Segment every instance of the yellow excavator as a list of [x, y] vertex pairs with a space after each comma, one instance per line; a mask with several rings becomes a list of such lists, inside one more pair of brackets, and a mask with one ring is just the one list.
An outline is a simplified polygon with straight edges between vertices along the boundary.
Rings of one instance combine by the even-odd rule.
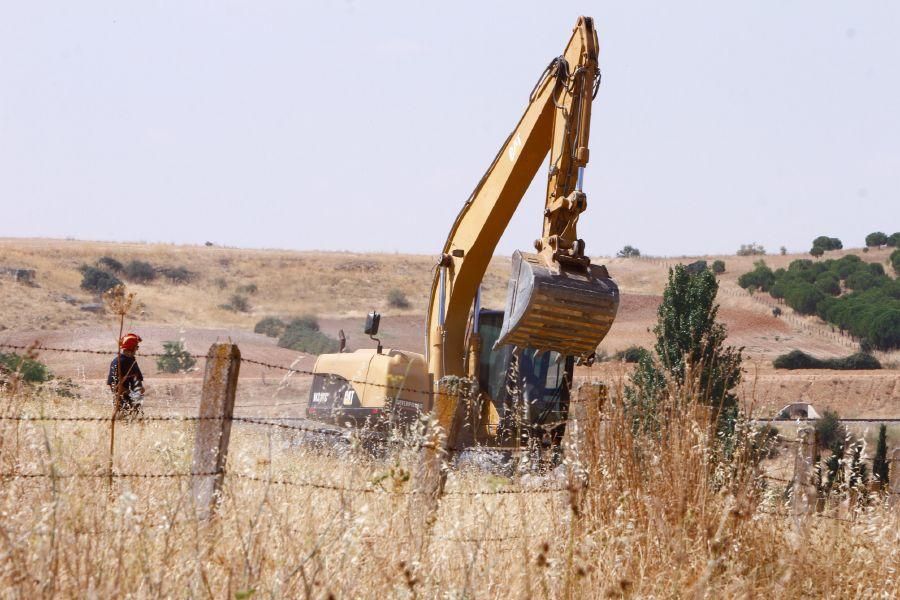
[[[432, 412], [446, 432], [446, 446], [455, 449], [473, 444], [496, 446], [520, 445], [524, 435], [540, 436], [544, 442], [555, 443], [561, 439], [569, 403], [569, 391], [575, 360], [589, 359], [614, 322], [619, 302], [618, 289], [604, 266], [592, 264], [576, 231], [578, 219], [587, 207], [583, 186], [584, 169], [588, 162], [591, 106], [600, 82], [597, 35], [591, 17], [580, 17], [563, 54], [551, 61], [532, 90], [526, 110], [457, 216], [441, 253], [432, 285], [426, 324], [426, 355], [381, 347], [319, 356], [315, 365], [307, 412], [308, 418], [347, 426]], [[480, 284], [505, 228], [549, 152], [549, 167], [542, 236], [534, 242], [536, 253], [515, 252], [504, 312], [480, 307]], [[380, 316], [372, 312], [367, 319], [365, 332], [376, 340]]]

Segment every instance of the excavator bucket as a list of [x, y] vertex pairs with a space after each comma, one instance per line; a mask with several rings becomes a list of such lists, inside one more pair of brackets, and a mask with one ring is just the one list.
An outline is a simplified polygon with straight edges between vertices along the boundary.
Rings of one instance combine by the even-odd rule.
[[618, 287], [609, 277], [605, 267], [593, 265], [583, 268], [560, 265], [558, 272], [546, 266], [538, 255], [516, 251], [512, 259], [512, 270], [502, 328], [495, 348], [505, 344], [545, 351], [553, 350], [570, 357], [591, 354], [607, 334], [615, 318], [619, 301]]

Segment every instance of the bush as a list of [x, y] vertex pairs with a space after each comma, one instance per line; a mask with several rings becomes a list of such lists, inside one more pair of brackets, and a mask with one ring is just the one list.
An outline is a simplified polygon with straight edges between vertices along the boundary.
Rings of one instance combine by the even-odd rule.
[[390, 307], [401, 309], [408, 309], [411, 305], [404, 292], [398, 289], [391, 289], [388, 294], [388, 303]]
[[326, 353], [338, 352], [340, 348], [340, 342], [320, 332], [316, 318], [311, 316], [305, 316], [293, 320], [288, 324], [278, 341], [278, 346], [316, 355]]
[[900, 248], [892, 252], [890, 256], [890, 261], [893, 269], [896, 275], [900, 276]]
[[627, 258], [632, 257], [641, 257], [640, 249], [636, 248], [629, 245], [625, 245], [621, 250], [617, 252], [617, 257]]
[[726, 272], [726, 266], [724, 260], [715, 260], [712, 264], [712, 269], [714, 273], [719, 274]]
[[147, 283], [154, 280], [157, 275], [155, 268], [150, 263], [143, 261], [133, 260], [124, 267], [123, 274], [129, 280], [136, 283]]
[[888, 243], [888, 237], [884, 232], [876, 231], [878, 232], [873, 232], [867, 235], [865, 239], [865, 243], [867, 247], [877, 247], [885, 245]]
[[82, 277], [81, 288], [87, 291], [93, 292], [97, 294], [101, 294], [114, 287], [122, 283], [118, 278], [111, 274], [98, 268], [85, 265], [81, 267]]
[[99, 265], [117, 273], [123, 271], [123, 264], [119, 261], [113, 258], [108, 256], [104, 256], [99, 259], [98, 262]]
[[819, 359], [799, 350], [795, 350], [779, 356], [773, 362], [774, 368], [791, 370], [802, 369], [860, 370], [874, 370], [882, 368], [878, 360], [873, 356], [860, 352], [843, 358]]
[[184, 267], [181, 266], [177, 267], [163, 267], [158, 269], [158, 272], [175, 284], [186, 284], [193, 280], [195, 276], [195, 274]]
[[43, 383], [49, 381], [53, 376], [48, 367], [39, 361], [13, 353], [0, 353], [0, 367], [12, 373], [18, 372], [21, 378], [28, 383]]
[[830, 448], [834, 447], [838, 444], [843, 444], [847, 437], [847, 433], [846, 429], [840, 421], [839, 415], [835, 411], [825, 410], [821, 418], [816, 421], [814, 427], [818, 445], [822, 448]]
[[639, 363], [642, 357], [648, 354], [647, 350], [639, 346], [631, 346], [623, 350], [619, 351], [614, 354], [614, 358], [619, 361], [627, 363]]
[[738, 256], [742, 256], [765, 255], [766, 251], [763, 246], [754, 242], [750, 244], [742, 244], [739, 249], [736, 253]]
[[766, 292], [770, 290], [774, 284], [776, 279], [772, 270], [761, 260], [756, 262], [754, 270], [744, 274], [738, 278], [738, 285], [743, 288], [748, 290], [753, 289]]
[[220, 305], [220, 308], [237, 312], [249, 312], [251, 308], [247, 297], [239, 294], [233, 294], [228, 303]]
[[164, 348], [163, 355], [157, 358], [157, 367], [160, 372], [167, 373], [174, 373], [185, 372], [193, 368], [197, 361], [185, 350], [183, 341], [167, 341], [162, 343]]
[[685, 270], [690, 274], [696, 274], [707, 269], [708, 267], [706, 260], [699, 260], [689, 264], [685, 266]]
[[287, 325], [280, 319], [276, 317], [266, 317], [257, 323], [254, 328], [254, 333], [263, 334], [272, 337], [278, 337], [282, 335]]
[[252, 295], [258, 293], [258, 286], [254, 283], [250, 283], [236, 287], [236, 291], [241, 294], [247, 294]]
[[814, 247], [819, 246], [823, 251], [838, 250], [844, 248], [840, 239], [826, 236], [819, 236], [813, 240], [812, 246]]

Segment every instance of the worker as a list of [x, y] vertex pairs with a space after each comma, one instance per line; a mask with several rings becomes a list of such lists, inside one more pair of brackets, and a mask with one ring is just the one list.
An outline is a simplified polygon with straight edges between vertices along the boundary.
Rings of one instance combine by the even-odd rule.
[[110, 365], [107, 383], [114, 395], [115, 406], [121, 409], [128, 410], [140, 408], [141, 400], [144, 391], [143, 382], [143, 376], [137, 363], [135, 356], [141, 342], [141, 337], [133, 333], [128, 333], [119, 342], [119, 352]]

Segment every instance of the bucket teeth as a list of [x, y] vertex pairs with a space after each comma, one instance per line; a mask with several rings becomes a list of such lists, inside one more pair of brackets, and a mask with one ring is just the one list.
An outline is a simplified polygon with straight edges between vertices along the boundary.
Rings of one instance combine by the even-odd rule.
[[556, 351], [566, 355], [580, 355], [592, 353], [609, 331], [616, 315], [619, 299], [618, 288], [602, 267], [590, 265], [586, 270], [561, 266], [558, 274], [547, 267], [538, 255], [518, 252], [513, 255], [511, 277], [508, 290], [504, 322], [496, 346], [508, 344], [524, 348]]

